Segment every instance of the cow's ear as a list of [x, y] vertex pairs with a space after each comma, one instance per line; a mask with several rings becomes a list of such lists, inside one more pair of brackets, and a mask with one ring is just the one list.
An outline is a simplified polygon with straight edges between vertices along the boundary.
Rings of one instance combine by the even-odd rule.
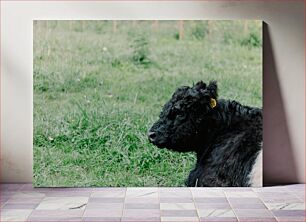
[[215, 81], [211, 81], [207, 87], [207, 91], [210, 97], [210, 98], [217, 99], [218, 95], [218, 89], [217, 82]]
[[194, 89], [198, 91], [202, 91], [206, 89], [206, 84], [202, 81], [200, 81], [196, 83], [197, 84], [193, 86]]

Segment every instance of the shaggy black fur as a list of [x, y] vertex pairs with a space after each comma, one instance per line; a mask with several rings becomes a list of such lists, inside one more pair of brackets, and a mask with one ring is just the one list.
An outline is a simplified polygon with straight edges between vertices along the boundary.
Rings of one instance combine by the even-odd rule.
[[[235, 101], [217, 99], [217, 86], [216, 82], [210, 82], [208, 86], [201, 81], [192, 87], [183, 86], [177, 89], [170, 100], [164, 106], [159, 119], [148, 132], [149, 141], [160, 148], [166, 148], [180, 152], [185, 152], [194, 151], [197, 155], [197, 162], [195, 168], [190, 173], [186, 182], [186, 186], [251, 186], [248, 176], [251, 171], [258, 153], [261, 149], [262, 137], [262, 110], [258, 108], [254, 108], [242, 105]], [[217, 100], [216, 107], [212, 108], [211, 103], [211, 98]]]

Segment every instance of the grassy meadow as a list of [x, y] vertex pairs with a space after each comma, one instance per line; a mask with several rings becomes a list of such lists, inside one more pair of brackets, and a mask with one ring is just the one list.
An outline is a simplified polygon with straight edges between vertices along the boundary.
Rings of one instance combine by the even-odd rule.
[[34, 92], [34, 186], [70, 186], [74, 187], [95, 186], [182, 186], [196, 160], [194, 153], [178, 153], [164, 149], [158, 149], [149, 143], [146, 134], [147, 130], [158, 117], [162, 107], [178, 86], [191, 85], [200, 80], [207, 82], [211, 80], [218, 80], [220, 98], [235, 99], [243, 104], [262, 107], [262, 49], [261, 22], [257, 21], [185, 21], [180, 35], [179, 21], [118, 21], [114, 23], [110, 21], [34, 21], [34, 62], [33, 66]]

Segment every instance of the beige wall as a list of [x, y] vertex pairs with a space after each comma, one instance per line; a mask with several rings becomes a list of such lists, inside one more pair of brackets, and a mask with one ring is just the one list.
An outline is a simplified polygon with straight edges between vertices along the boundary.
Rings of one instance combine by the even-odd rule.
[[264, 82], [264, 175], [266, 184], [277, 183], [304, 182], [305, 168], [305, 77], [304, 69], [305, 65], [304, 42], [304, 2], [291, 1], [271, 1], [267, 2], [259, 1], [252, 2], [212, 1], [206, 2], [202, 1], [138, 2], [108, 2], [104, 1], [91, 3], [77, 1], [73, 2], [49, 2], [17, 2], [1, 1], [1, 117], [1, 180], [5, 182], [32, 182], [32, 145], [33, 127], [32, 50], [32, 19], [173, 19], [256, 19], [263, 20], [267, 23], [265, 27]]

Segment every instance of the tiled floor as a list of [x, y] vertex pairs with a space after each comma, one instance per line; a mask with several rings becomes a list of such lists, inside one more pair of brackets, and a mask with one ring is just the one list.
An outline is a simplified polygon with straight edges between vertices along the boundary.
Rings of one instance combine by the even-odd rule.
[[228, 221], [232, 222], [236, 221], [251, 222], [259, 221], [270, 222], [274, 221], [285, 222], [305, 221], [305, 184], [273, 187], [257, 188], [55, 188], [51, 189], [45, 188], [39, 188], [33, 189], [31, 184], [1, 184], [1, 221], [109, 221], [113, 222], [118, 221], [180, 221], [188, 222], [201, 221]]

